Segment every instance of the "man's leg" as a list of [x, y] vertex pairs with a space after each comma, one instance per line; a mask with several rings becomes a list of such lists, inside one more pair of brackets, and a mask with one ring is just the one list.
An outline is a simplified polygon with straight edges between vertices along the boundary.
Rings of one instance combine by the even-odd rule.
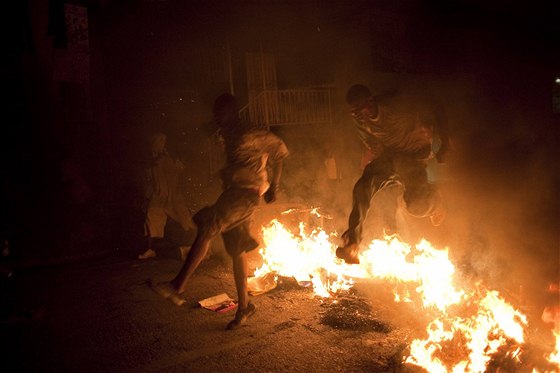
[[359, 252], [359, 242], [361, 241], [362, 227], [363, 222], [365, 219], [369, 210], [372, 190], [371, 185], [371, 175], [364, 173], [354, 186], [353, 193], [353, 206], [348, 221], [348, 228], [342, 235], [344, 246], [336, 248], [336, 256], [344, 260], [349, 264], [359, 264], [358, 254]]
[[175, 278], [170, 282], [171, 286], [175, 289], [178, 294], [185, 292], [187, 282], [192, 276], [194, 272], [206, 256], [208, 252], [212, 237], [205, 234], [198, 233], [192, 246], [181, 269]]
[[146, 259], [156, 257], [156, 253], [154, 245], [155, 239], [162, 239], [164, 236], [164, 228], [166, 224], [167, 220], [167, 215], [163, 208], [148, 208], [146, 215], [145, 224], [145, 234], [147, 238], [147, 249], [143, 253], [138, 256], [139, 259]]
[[366, 218], [369, 211], [371, 201], [373, 194], [373, 186], [372, 184], [373, 174], [364, 172], [361, 178], [355, 183], [353, 191], [353, 203], [352, 210], [349, 216], [348, 223], [348, 228], [343, 235], [346, 245], [356, 243], [360, 243], [362, 237], [363, 223]]
[[221, 234], [228, 253], [232, 258], [233, 266], [233, 273], [238, 296], [238, 306], [240, 311], [246, 310], [249, 304], [248, 297], [248, 290], [247, 279], [248, 275], [247, 252], [254, 250], [258, 247], [258, 242], [251, 236], [250, 227], [251, 217], [246, 217], [242, 223], [231, 229]]
[[446, 213], [441, 196], [434, 184], [429, 183], [426, 167], [423, 162], [415, 161], [411, 161], [406, 164], [406, 168], [402, 173], [404, 178], [405, 186], [405, 190], [403, 196], [407, 210], [412, 215], [418, 217], [430, 217], [431, 221], [434, 226], [440, 225], [444, 220]]
[[256, 307], [249, 300], [247, 280], [248, 274], [247, 251], [253, 250], [254, 248], [258, 247], [258, 243], [251, 237], [249, 228], [250, 224], [248, 220], [231, 230], [223, 233], [224, 241], [229, 254], [231, 255], [233, 264], [233, 272], [238, 298], [238, 309], [233, 320], [228, 323], [227, 328], [229, 330], [237, 328], [246, 322], [248, 318], [252, 316], [256, 311]]
[[361, 242], [362, 236], [363, 224], [367, 216], [370, 206], [371, 200], [375, 194], [390, 178], [392, 171], [392, 160], [388, 157], [383, 157], [374, 161], [367, 165], [361, 177], [356, 183], [353, 190], [353, 207], [348, 222], [349, 227], [342, 236], [345, 246], [337, 248], [336, 253], [337, 257], [343, 259], [349, 264], [358, 264], [359, 243]]
[[195, 270], [205, 257], [212, 239], [207, 236], [198, 236], [193, 245], [180, 271], [172, 281], [168, 282], [153, 283], [152, 281], [148, 281], [151, 288], [164, 298], [167, 299], [178, 306], [182, 306], [186, 301], [179, 295], [184, 292], [188, 281], [192, 276]]
[[198, 228], [197, 234], [193, 244], [180, 270], [173, 280], [166, 282], [156, 283], [158, 284], [151, 283], [151, 286], [158, 294], [179, 306], [185, 303], [185, 300], [179, 295], [186, 290], [186, 285], [189, 280], [208, 252], [211, 241], [221, 230], [220, 224], [216, 220], [215, 207], [206, 207], [197, 212], [193, 218], [193, 220]]
[[157, 256], [155, 249], [154, 251], [154, 246], [153, 242], [154, 242], [153, 238], [149, 235], [147, 237], [147, 247], [146, 251], [138, 256], [138, 259], [145, 259], [152, 258]]
[[[250, 228], [253, 208], [249, 208], [248, 214], [242, 210], [237, 211], [242, 212], [241, 217], [241, 222], [233, 228], [222, 233], [223, 240], [228, 254], [232, 257], [233, 272], [238, 298], [238, 309], [234, 319], [227, 325], [227, 329], [234, 329], [245, 323], [249, 317], [255, 313], [256, 309], [255, 305], [249, 302], [248, 287], [247, 283], [248, 273], [247, 253], [258, 247], [258, 242], [252, 237]], [[259, 200], [254, 200], [251, 206], [256, 206]]]
[[228, 323], [226, 329], [230, 330], [235, 329], [246, 323], [247, 319], [253, 315], [256, 311], [255, 305], [248, 300], [248, 289], [247, 282], [248, 270], [246, 252], [242, 251], [241, 253], [232, 256], [234, 277], [238, 296], [238, 309], [233, 320]]
[[238, 305], [239, 309], [243, 310], [247, 308], [248, 304], [248, 288], [247, 284], [248, 272], [247, 256], [246, 252], [241, 252], [241, 253], [232, 257], [233, 265], [233, 271], [236, 288], [238, 296]]

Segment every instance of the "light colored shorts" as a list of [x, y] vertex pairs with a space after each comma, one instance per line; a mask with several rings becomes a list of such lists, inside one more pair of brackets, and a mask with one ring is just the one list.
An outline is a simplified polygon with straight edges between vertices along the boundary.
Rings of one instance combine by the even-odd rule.
[[145, 225], [145, 235], [154, 238], [163, 238], [166, 224], [169, 217], [179, 223], [185, 231], [193, 230], [195, 227], [193, 223], [191, 214], [186, 205], [182, 204], [170, 204], [163, 207], [149, 207], [146, 214]]

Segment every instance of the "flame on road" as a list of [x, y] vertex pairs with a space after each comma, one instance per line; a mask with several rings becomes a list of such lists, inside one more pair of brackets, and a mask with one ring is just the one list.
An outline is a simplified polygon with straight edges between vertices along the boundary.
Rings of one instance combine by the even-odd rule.
[[[560, 372], [560, 304], [556, 304], [545, 308], [541, 317], [544, 322], [548, 324], [553, 324], [553, 334], [555, 339], [555, 343], [553, 351], [545, 356], [545, 357], [550, 363], [558, 368], [555, 372]], [[549, 292], [555, 294], [560, 295], [560, 290], [557, 284], [551, 284], [549, 288]], [[539, 373], [541, 372], [535, 369], [533, 373]]]
[[[417, 365], [431, 372], [485, 372], [493, 354], [499, 351], [514, 359], [519, 359], [520, 347], [525, 338], [524, 329], [527, 325], [527, 318], [506, 301], [497, 291], [486, 290], [482, 284], [459, 287], [455, 267], [448, 257], [448, 249], [436, 249], [425, 239], [414, 245], [409, 245], [395, 235], [372, 241], [367, 249], [361, 251], [359, 265], [347, 265], [335, 256], [336, 247], [331, 241], [335, 236], [317, 228], [308, 233], [304, 224], [300, 222], [298, 234], [292, 233], [277, 220], [262, 228], [264, 246], [260, 251], [264, 264], [254, 272], [256, 278], [272, 273], [282, 276], [293, 277], [299, 282], [312, 283], [315, 294], [321, 297], [329, 297], [342, 290], [349, 290], [357, 279], [379, 279], [396, 284], [395, 301], [409, 301], [422, 308], [433, 320], [427, 325], [425, 338], [411, 341], [405, 363]], [[447, 357], [449, 349], [453, 349], [454, 362]]]

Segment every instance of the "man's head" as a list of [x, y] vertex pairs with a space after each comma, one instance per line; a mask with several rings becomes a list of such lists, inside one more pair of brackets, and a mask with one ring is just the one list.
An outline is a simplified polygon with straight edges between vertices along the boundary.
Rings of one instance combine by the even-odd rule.
[[239, 120], [237, 100], [230, 94], [223, 94], [216, 98], [213, 108], [214, 118], [216, 123], [219, 127], [224, 128], [229, 127], [233, 125]]
[[350, 87], [346, 95], [346, 101], [350, 108], [352, 117], [359, 121], [364, 121], [377, 116], [377, 109], [371, 92], [368, 87], [360, 84], [357, 84]]

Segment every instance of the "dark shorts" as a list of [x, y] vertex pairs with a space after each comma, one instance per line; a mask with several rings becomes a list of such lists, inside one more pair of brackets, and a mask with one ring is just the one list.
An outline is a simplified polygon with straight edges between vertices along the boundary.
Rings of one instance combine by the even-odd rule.
[[257, 192], [249, 189], [237, 188], [227, 188], [218, 198], [214, 205], [203, 208], [194, 215], [193, 220], [197, 226], [199, 236], [204, 236], [210, 238], [222, 234], [226, 251], [232, 256], [236, 255], [244, 251], [250, 251], [258, 248], [258, 242], [250, 235], [250, 229], [253, 215], [256, 208], [260, 202], [260, 197]]

